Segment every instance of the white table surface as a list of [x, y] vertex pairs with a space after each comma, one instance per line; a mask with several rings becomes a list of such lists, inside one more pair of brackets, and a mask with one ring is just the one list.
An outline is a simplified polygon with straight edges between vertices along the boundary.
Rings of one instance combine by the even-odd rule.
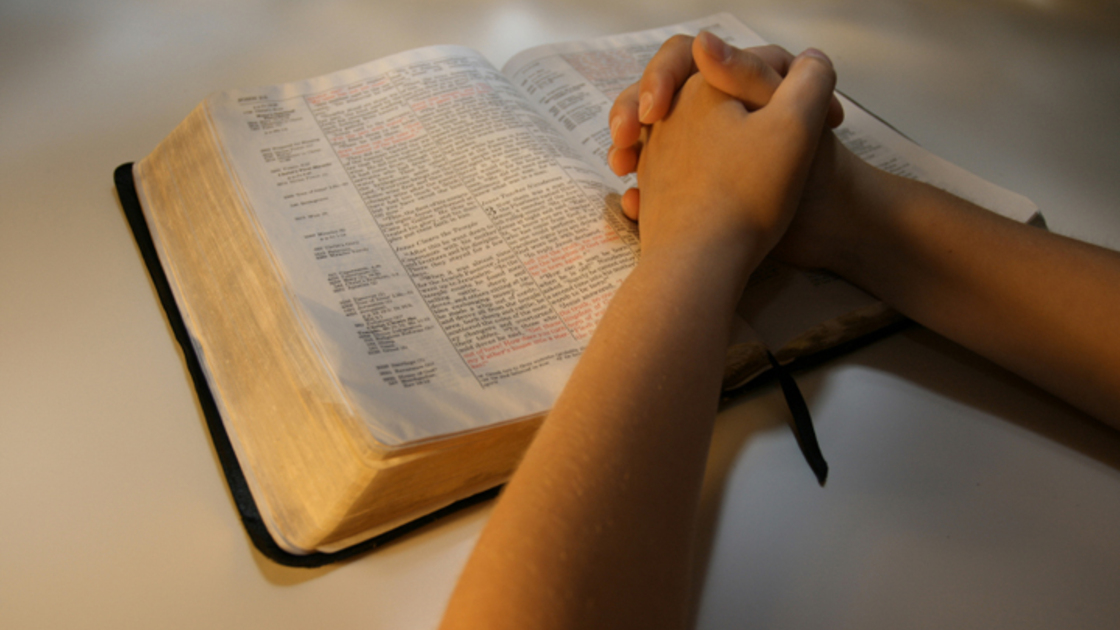
[[[478, 506], [353, 562], [316, 571], [273, 565], [250, 547], [223, 482], [188, 377], [111, 187], [114, 166], [143, 157], [210, 91], [305, 78], [425, 44], [458, 43], [477, 48], [498, 64], [528, 45], [661, 26], [727, 10], [771, 40], [796, 50], [812, 44], [833, 55], [841, 89], [936, 153], [1039, 203], [1055, 231], [1120, 247], [1120, 8], [1105, 0], [878, 0], [501, 2], [487, 0], [337, 1], [54, 2], [5, 0], [0, 6], [0, 622], [3, 628], [432, 628], [491, 508]], [[1004, 371], [929, 332], [917, 328], [799, 376], [832, 470], [826, 489], [818, 488], [784, 423], [786, 413], [776, 389], [764, 388], [722, 413], [714, 441], [703, 513], [705, 562], [698, 623], [701, 628], [1115, 628], [1120, 626], [1120, 436]]]

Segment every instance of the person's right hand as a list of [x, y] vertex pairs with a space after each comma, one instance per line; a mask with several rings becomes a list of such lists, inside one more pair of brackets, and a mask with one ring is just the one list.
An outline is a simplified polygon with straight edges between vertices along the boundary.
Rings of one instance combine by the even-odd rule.
[[[793, 61], [789, 72], [766, 105], [751, 111], [734, 97], [709, 85], [702, 75], [695, 74], [683, 85], [667, 115], [651, 127], [637, 171], [644, 199], [640, 227], [643, 260], [657, 250], [705, 252], [705, 256], [720, 258], [705, 275], [739, 276], [745, 286], [747, 276], [782, 238], [797, 208], [822, 134], [836, 76], [828, 59], [817, 51], [808, 51]], [[722, 263], [732, 263], [731, 268], [720, 270]]]
[[[711, 33], [703, 32], [696, 38], [677, 36], [667, 41], [649, 63], [640, 81], [623, 91], [616, 100], [610, 114], [613, 144], [609, 159], [610, 167], [619, 175], [635, 172], [641, 155], [643, 127], [659, 120], [668, 112], [677, 92], [692, 75], [699, 71], [710, 85], [743, 102], [750, 111], [766, 105], [788, 71], [795, 56], [776, 45], [742, 50], [730, 46]], [[785, 236], [772, 253], [781, 260], [804, 268], [829, 268], [831, 257], [836, 254], [838, 239], [852, 223], [850, 213], [859, 207], [857, 196], [871, 187], [859, 185], [875, 171], [848, 150], [827, 130], [822, 138], [796, 215]], [[632, 189], [623, 196], [623, 209], [631, 219], [638, 220], [640, 213], [640, 191]], [[843, 121], [843, 110], [834, 95], [825, 120], [830, 128]], [[744, 154], [753, 148], [743, 147]]]

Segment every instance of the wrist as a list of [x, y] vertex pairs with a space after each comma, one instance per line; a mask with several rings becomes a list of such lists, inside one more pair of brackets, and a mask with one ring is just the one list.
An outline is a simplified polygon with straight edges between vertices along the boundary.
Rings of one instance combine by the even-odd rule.
[[882, 292], [885, 282], [899, 274], [918, 251], [926, 247], [923, 236], [935, 227], [929, 222], [936, 223], [936, 218], [925, 210], [938, 206], [930, 200], [944, 193], [921, 182], [883, 171], [861, 161], [858, 174], [851, 179], [850, 195], [847, 199], [849, 219], [830, 248], [828, 270], [873, 294], [886, 299]]
[[887, 248], [896, 245], [899, 228], [897, 224], [908, 184], [917, 183], [880, 170], [857, 157], [847, 163], [843, 174], [837, 180], [835, 221], [819, 249], [819, 266], [860, 286], [867, 267], [882, 263], [882, 257]]
[[761, 230], [729, 221], [714, 220], [713, 212], [698, 209], [697, 214], [704, 215], [704, 219], [696, 219], [684, 225], [667, 226], [653, 234], [642, 232], [642, 259], [663, 260], [680, 268], [681, 272], [704, 277], [717, 277], [727, 279], [729, 287], [745, 285], [749, 276], [770, 250]]
[[756, 238], [726, 230], [722, 232], [711, 230], [690, 229], [663, 241], [643, 239], [639, 266], [663, 276], [665, 280], [691, 286], [695, 290], [702, 288], [713, 308], [721, 304], [732, 310], [739, 300], [751, 274], [765, 256], [766, 252]]

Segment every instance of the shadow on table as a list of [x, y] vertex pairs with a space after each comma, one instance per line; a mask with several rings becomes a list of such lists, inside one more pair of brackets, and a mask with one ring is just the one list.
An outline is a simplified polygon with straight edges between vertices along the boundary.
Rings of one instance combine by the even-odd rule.
[[[837, 368], [860, 368], [892, 375], [945, 398], [1020, 427], [1120, 472], [1120, 432], [1094, 419], [1025, 380], [957, 344], [916, 324], [891, 336], [811, 368], [792, 372], [812, 413], [815, 409]], [[791, 430], [792, 420], [777, 382], [772, 382], [750, 390], [725, 405], [713, 437], [698, 521], [695, 576], [707, 575], [724, 497], [732, 470], [751, 441], [770, 433]], [[704, 579], [694, 581], [695, 601], [699, 601]], [[828, 443], [821, 441], [825, 459], [829, 456]], [[825, 416], [813, 420], [829, 422]], [[805, 476], [812, 476], [806, 465]]]

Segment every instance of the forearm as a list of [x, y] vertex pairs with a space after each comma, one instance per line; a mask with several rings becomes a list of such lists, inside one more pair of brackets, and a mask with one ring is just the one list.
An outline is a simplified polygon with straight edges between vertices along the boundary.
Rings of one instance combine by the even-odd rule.
[[1120, 254], [1013, 222], [927, 185], [879, 172], [856, 181], [865, 189], [848, 191], [864, 205], [850, 214], [855, 219], [834, 248], [832, 268], [915, 320], [1023, 376], [1096, 417], [1120, 429], [1120, 333], [1115, 322], [1120, 310]]
[[[670, 112], [648, 135], [637, 176], [644, 182], [641, 218], [642, 259], [615, 296], [564, 391], [503, 494], [459, 582], [444, 620], [444, 628], [681, 628], [688, 622], [694, 521], [735, 306], [753, 269], [788, 227], [821, 133], [836, 77], [827, 58], [816, 51], [794, 60], [787, 77], [766, 107], [753, 112], [696, 76], [686, 82]], [[735, 166], [743, 145], [761, 148], [746, 174]]]
[[566, 388], [501, 499], [459, 583], [444, 622], [446, 627], [575, 628], [680, 627], [687, 622], [693, 524], [714, 416], [736, 295], [741, 289], [742, 270], [712, 264], [713, 251], [698, 250], [674, 256], [646, 257], [618, 292]]

